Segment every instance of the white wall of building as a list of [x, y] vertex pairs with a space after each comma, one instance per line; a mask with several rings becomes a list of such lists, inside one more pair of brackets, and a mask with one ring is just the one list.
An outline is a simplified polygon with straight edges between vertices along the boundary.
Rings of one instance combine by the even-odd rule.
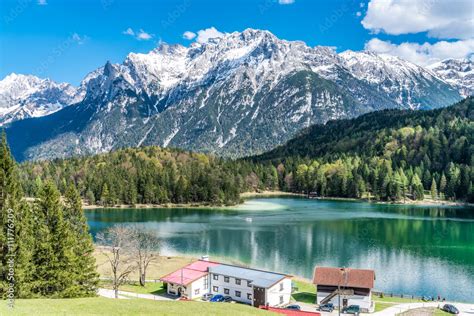
[[[341, 295], [340, 298], [341, 306], [343, 303], [343, 299], [348, 299], [348, 301], [347, 305], [359, 305], [362, 311], [364, 311], [373, 312], [374, 306], [372, 305], [371, 292], [368, 296], [356, 295], [349, 296], [345, 295]], [[320, 292], [317, 292], [317, 303], [320, 304], [320, 302], [326, 298], [326, 296], [330, 295], [332, 293], [318, 291]], [[334, 296], [330, 301], [330, 303], [334, 304], [335, 307], [339, 306], [338, 305], [338, 296]]]
[[167, 288], [167, 293], [171, 295], [178, 295], [180, 287], [184, 289], [184, 292], [188, 299], [193, 299], [200, 298], [204, 293], [209, 293], [209, 288], [208, 277], [207, 275], [203, 277], [194, 281], [186, 286], [176, 284], [168, 283]]
[[[226, 282], [225, 276], [217, 274], [210, 273], [209, 277], [210, 281], [210, 293], [214, 295], [220, 294], [226, 296], [231, 296], [233, 300], [244, 303], [248, 304], [252, 304], [253, 300], [253, 290], [252, 286], [248, 287], [248, 280], [235, 278], [236, 277], [228, 277], [228, 282]], [[240, 297], [238, 297], [236, 291], [240, 291]], [[236, 283], [236, 280], [240, 280], [240, 285]], [[225, 293], [225, 289], [229, 289], [229, 293]], [[217, 277], [217, 281], [214, 277], [215, 274]], [[217, 291], [215, 290], [217, 286]]]
[[290, 302], [292, 286], [291, 278], [285, 278], [266, 290], [266, 300], [269, 306], [282, 306], [287, 304]]

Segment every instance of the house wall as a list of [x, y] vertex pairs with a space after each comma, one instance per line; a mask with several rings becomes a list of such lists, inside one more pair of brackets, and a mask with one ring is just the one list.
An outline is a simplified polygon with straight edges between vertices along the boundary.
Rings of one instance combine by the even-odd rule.
[[167, 293], [170, 295], [178, 295], [178, 290], [180, 286], [180, 285], [169, 283], [167, 285]]
[[207, 275], [203, 277], [194, 281], [186, 286], [176, 284], [168, 283], [167, 288], [167, 293], [170, 295], [178, 295], [180, 286], [186, 290], [184, 292], [189, 299], [194, 299], [202, 297], [202, 295], [209, 292], [209, 285]]
[[292, 287], [292, 283], [290, 278], [285, 278], [266, 290], [266, 300], [269, 305], [273, 307], [276, 306], [282, 306], [286, 305], [290, 302]]
[[[253, 300], [253, 287], [247, 285], [247, 280], [241, 278], [241, 285], [235, 283], [237, 278], [229, 276], [229, 282], [225, 282], [225, 276], [219, 274], [209, 273], [210, 287], [210, 293], [214, 295], [220, 294], [226, 296], [226, 295], [231, 296], [233, 300], [244, 303], [248, 304], [252, 304]], [[239, 297], [236, 296], [236, 291], [241, 291], [241, 296]], [[229, 294], [225, 293], [225, 289], [229, 289]], [[214, 280], [214, 275], [217, 275], [218, 280]], [[248, 294], [250, 294], [250, 299], [248, 298]], [[216, 291], [214, 287], [217, 287], [217, 291]]]
[[[373, 312], [374, 308], [371, 297], [371, 290], [368, 295], [355, 295], [349, 296], [345, 295], [341, 295], [340, 298], [341, 306], [343, 303], [344, 298], [348, 299], [347, 305], [359, 305], [362, 312]], [[327, 296], [331, 294], [330, 292], [326, 292], [318, 291], [317, 294], [317, 302], [318, 304]], [[338, 296], [336, 296], [330, 300], [330, 303], [334, 304], [335, 307], [338, 307]]]
[[195, 281], [188, 285], [187, 291], [187, 295], [189, 299], [194, 299], [202, 297], [203, 294], [208, 293], [209, 293], [209, 288], [208, 277], [207, 275]]

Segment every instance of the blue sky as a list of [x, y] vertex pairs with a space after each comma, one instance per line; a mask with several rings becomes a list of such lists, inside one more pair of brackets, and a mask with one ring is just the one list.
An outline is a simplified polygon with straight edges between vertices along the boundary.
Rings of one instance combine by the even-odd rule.
[[[201, 31], [201, 36], [212, 32], [212, 27], [221, 32], [241, 31], [247, 28], [267, 29], [282, 39], [305, 41], [309, 46], [322, 45], [335, 47], [338, 51], [367, 49], [397, 55], [420, 64], [425, 64], [448, 57], [465, 57], [473, 54], [473, 1], [454, 0], [455, 5], [445, 6], [450, 1], [434, 0], [418, 0], [414, 6], [413, 1], [401, 0], [366, 0], [360, 1], [346, 0], [259, 0], [223, 1], [171, 0], [151, 1], [105, 0], [62, 1], [58, 0], [2, 0], [0, 4], [0, 79], [12, 72], [30, 74], [76, 84], [89, 72], [102, 65], [108, 60], [117, 63], [122, 61], [129, 52], [148, 52], [162, 41], [187, 45], [201, 37], [197, 36], [190, 40], [183, 37], [185, 31], [189, 38]], [[408, 11], [415, 11], [411, 16]]]

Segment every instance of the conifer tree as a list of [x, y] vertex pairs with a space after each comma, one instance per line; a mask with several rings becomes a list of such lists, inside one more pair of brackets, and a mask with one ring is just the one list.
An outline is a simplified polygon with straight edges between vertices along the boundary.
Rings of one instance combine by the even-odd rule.
[[446, 177], [444, 173], [443, 172], [440, 180], [439, 188], [439, 192], [445, 194], [446, 192], [447, 181]]
[[63, 214], [63, 207], [60, 200], [60, 194], [58, 190], [51, 181], [47, 181], [40, 190], [34, 205], [35, 218], [35, 244], [33, 257], [34, 269], [33, 291], [43, 296], [58, 297], [70, 297], [71, 289], [74, 284], [73, 274], [70, 268], [73, 261], [73, 256], [74, 240], [67, 228]]
[[431, 192], [432, 199], [435, 200], [437, 199], [438, 194], [436, 186], [436, 182], [434, 178], [433, 177], [430, 190]]
[[68, 296], [81, 297], [95, 295], [96, 289], [98, 282], [98, 276], [95, 267], [96, 263], [93, 255], [94, 249], [92, 238], [88, 231], [87, 221], [82, 208], [82, 202], [79, 194], [74, 186], [70, 185], [66, 193], [65, 199], [64, 218], [68, 229], [72, 235], [74, 242], [72, 250], [73, 259], [69, 268], [72, 273], [72, 277], [74, 282], [73, 286], [69, 290]]
[[424, 196], [423, 185], [418, 175], [418, 174], [415, 173], [412, 179], [412, 185], [414, 198], [417, 200], [423, 200]]
[[11, 298], [26, 297], [31, 296], [30, 283], [32, 275], [32, 265], [31, 260], [33, 239], [30, 233], [33, 229], [32, 214], [31, 210], [23, 198], [23, 194], [16, 169], [16, 164], [13, 159], [7, 143], [5, 132], [1, 136], [0, 151], [0, 297], [6, 298], [7, 296]]

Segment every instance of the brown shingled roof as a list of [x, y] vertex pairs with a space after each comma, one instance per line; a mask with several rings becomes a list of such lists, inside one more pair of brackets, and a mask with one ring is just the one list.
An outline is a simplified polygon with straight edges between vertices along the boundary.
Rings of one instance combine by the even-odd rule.
[[315, 267], [314, 274], [313, 283], [319, 285], [339, 286], [338, 285], [357, 288], [367, 288], [371, 289], [374, 287], [375, 275], [374, 270], [356, 269], [349, 268], [345, 268], [347, 276], [346, 278], [343, 277], [342, 268], [332, 267]]

